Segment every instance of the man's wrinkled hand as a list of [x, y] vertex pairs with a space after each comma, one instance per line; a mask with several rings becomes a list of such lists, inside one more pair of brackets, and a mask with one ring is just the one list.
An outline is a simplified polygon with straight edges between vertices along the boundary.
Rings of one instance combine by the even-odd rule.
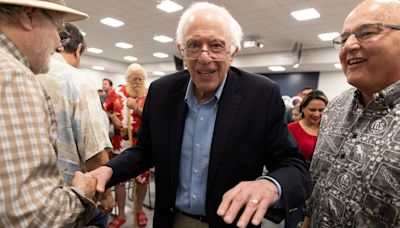
[[243, 208], [245, 208], [236, 225], [239, 227], [246, 227], [250, 221], [254, 225], [259, 225], [263, 220], [268, 208], [276, 203], [279, 197], [277, 186], [271, 181], [263, 179], [253, 181], [241, 182], [224, 194], [221, 202], [217, 211], [217, 214], [223, 218], [226, 223], [231, 224], [238, 215], [239, 211]]
[[72, 181], [72, 187], [75, 187], [82, 191], [85, 196], [93, 200], [95, 199], [96, 188], [97, 184], [97, 179], [91, 176], [86, 175], [83, 173], [79, 171], [76, 171], [74, 177]]
[[100, 166], [100, 167], [85, 174], [85, 175], [89, 175], [97, 179], [97, 184], [96, 188], [97, 192], [102, 193], [105, 191], [105, 187], [108, 182], [110, 179], [113, 173], [113, 171], [110, 167], [104, 166]]

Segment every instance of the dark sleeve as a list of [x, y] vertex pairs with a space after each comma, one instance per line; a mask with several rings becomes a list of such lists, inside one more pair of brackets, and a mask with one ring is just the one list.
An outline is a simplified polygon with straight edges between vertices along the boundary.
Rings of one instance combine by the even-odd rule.
[[298, 149], [296, 141], [291, 134], [289, 134], [287, 126], [284, 119], [285, 108], [279, 92], [279, 87], [275, 86], [273, 94], [270, 99], [271, 99], [270, 111], [268, 117], [267, 132], [269, 132], [266, 142], [267, 148], [267, 155], [266, 166], [268, 171], [268, 175], [278, 181], [282, 188], [282, 193], [280, 203], [282, 209], [278, 209], [270, 208], [266, 216], [268, 218], [273, 215], [272, 220], [277, 221], [287, 215], [289, 211], [302, 205], [306, 199], [310, 196], [312, 190], [310, 176], [303, 157]]

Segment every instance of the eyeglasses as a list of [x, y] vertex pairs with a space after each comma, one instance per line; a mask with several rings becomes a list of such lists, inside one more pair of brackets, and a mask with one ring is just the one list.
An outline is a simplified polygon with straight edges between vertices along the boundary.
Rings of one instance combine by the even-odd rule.
[[206, 52], [213, 61], [224, 61], [229, 53], [227, 50], [226, 45], [221, 42], [212, 42], [208, 44], [207, 43], [208, 50], [204, 50], [202, 49], [203, 45], [201, 42], [193, 41], [189, 41], [188, 43], [183, 46], [185, 47], [180, 49], [182, 54], [185, 59], [190, 60], [197, 60], [203, 52]]
[[352, 33], [348, 33], [348, 32], [343, 33], [339, 36], [334, 39], [333, 40], [333, 44], [335, 48], [339, 50], [339, 49], [344, 48], [343, 47], [348, 39], [353, 33], [357, 39], [357, 40], [361, 42], [371, 38], [379, 34], [383, 31], [384, 28], [388, 28], [396, 30], [400, 30], [400, 25], [395, 25], [383, 23], [376, 23], [374, 24], [366, 24], [362, 25], [358, 28]]
[[46, 10], [41, 10], [43, 14], [51, 20], [54, 25], [56, 25], [58, 31], [60, 35], [60, 41], [63, 47], [67, 45], [71, 40], [71, 37], [69, 33], [65, 30], [63, 25], [58, 23]]

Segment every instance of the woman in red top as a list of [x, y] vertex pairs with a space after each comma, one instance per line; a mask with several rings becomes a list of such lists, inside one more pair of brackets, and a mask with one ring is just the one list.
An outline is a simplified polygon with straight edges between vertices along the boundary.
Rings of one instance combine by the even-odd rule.
[[[290, 123], [288, 125], [288, 129], [292, 134], [296, 140], [298, 144], [299, 148], [304, 156], [305, 160], [309, 163], [311, 160], [313, 152], [315, 147], [320, 123], [323, 112], [328, 102], [326, 95], [320, 90], [313, 90], [305, 96], [300, 104], [299, 110], [301, 114], [301, 118], [299, 121]], [[303, 220], [304, 215], [303, 211], [300, 206], [297, 210], [289, 214], [285, 221], [285, 228], [295, 228], [299, 222]]]
[[310, 161], [314, 150], [318, 134], [318, 130], [323, 112], [328, 102], [326, 95], [320, 90], [314, 90], [304, 97], [300, 105], [301, 120], [299, 121], [288, 124], [288, 130], [293, 134], [306, 161]]

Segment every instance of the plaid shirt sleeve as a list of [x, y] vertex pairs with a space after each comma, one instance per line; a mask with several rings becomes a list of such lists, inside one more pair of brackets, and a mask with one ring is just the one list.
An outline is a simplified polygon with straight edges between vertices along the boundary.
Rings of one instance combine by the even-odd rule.
[[56, 130], [54, 112], [47, 95], [36, 78], [27, 67], [7, 52], [0, 48], [0, 149], [1, 153], [0, 160], [0, 227], [76, 227], [83, 226], [93, 215], [95, 207], [94, 203], [82, 196], [72, 188], [66, 187], [57, 168], [57, 160], [55, 148]]

